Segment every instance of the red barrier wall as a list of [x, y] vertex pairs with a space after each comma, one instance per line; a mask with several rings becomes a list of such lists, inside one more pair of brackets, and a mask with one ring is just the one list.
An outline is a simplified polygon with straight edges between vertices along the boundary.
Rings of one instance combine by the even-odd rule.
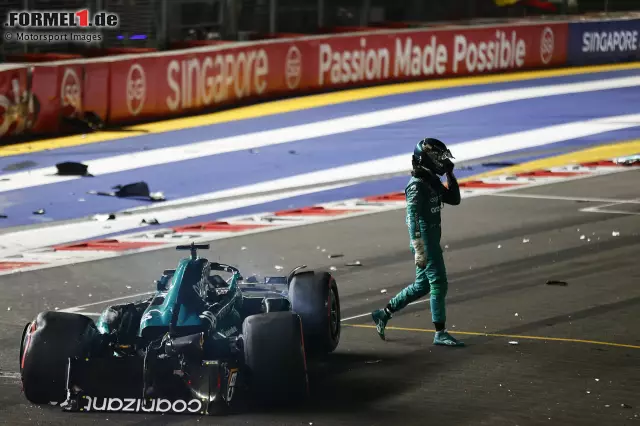
[[[35, 121], [30, 131], [34, 133], [54, 133], [60, 131], [60, 119], [63, 114], [61, 99], [61, 93], [68, 88], [69, 82], [65, 81], [65, 87], [61, 85], [62, 81], [61, 76], [62, 67], [43, 65], [42, 66], [33, 67], [31, 86], [31, 92], [37, 100], [39, 107]], [[70, 109], [65, 107], [65, 112], [70, 114]]]
[[100, 117], [107, 120], [109, 116], [110, 92], [110, 67], [105, 65], [105, 63], [96, 62], [84, 63], [84, 75], [82, 89], [83, 111], [92, 111]]
[[[227, 44], [173, 52], [144, 54], [34, 66], [33, 85], [27, 85], [27, 72], [23, 70], [0, 71], [0, 100], [11, 96], [9, 80], [17, 78], [23, 91], [30, 87], [41, 106], [35, 125], [20, 128], [12, 125], [0, 137], [26, 131], [33, 133], [54, 133], [65, 128], [65, 117], [81, 116], [83, 111], [95, 112], [110, 124], [130, 123], [144, 119], [156, 119], [254, 99], [376, 83], [481, 74], [558, 66], [566, 63], [568, 23], [555, 23], [432, 30], [403, 30], [276, 40], [264, 42]], [[13, 120], [5, 107], [4, 120]], [[0, 123], [0, 131], [6, 126]]]
[[30, 99], [28, 89], [29, 85], [28, 81], [28, 68], [18, 68], [16, 69], [11, 69], [0, 72], [0, 138], [18, 135], [30, 129], [34, 118], [34, 106]]

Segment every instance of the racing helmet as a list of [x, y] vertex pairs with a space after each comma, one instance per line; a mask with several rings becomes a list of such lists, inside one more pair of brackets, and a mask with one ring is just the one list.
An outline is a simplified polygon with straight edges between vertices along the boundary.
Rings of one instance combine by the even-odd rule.
[[452, 158], [454, 158], [450, 151], [442, 141], [434, 138], [425, 138], [416, 145], [412, 158], [412, 163], [414, 170], [424, 169], [436, 175], [441, 176], [445, 174], [448, 168], [446, 164]]

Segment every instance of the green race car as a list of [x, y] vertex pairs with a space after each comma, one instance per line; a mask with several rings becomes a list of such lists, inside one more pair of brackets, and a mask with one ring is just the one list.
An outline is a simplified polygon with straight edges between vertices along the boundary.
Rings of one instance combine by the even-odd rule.
[[142, 412], [210, 414], [225, 412], [232, 404], [236, 390], [265, 403], [288, 401], [308, 395], [307, 356], [333, 352], [340, 340], [340, 304], [338, 288], [333, 277], [327, 272], [302, 271], [306, 266], [297, 267], [287, 276], [267, 277], [260, 280], [255, 276], [245, 279], [237, 268], [198, 257], [197, 249], [209, 249], [209, 245], [178, 246], [177, 250], [190, 250], [192, 256], [180, 260], [175, 270], [166, 270], [156, 284], [156, 292], [146, 300], [108, 307], [96, 322], [80, 313], [42, 312], [24, 328], [20, 353], [20, 370], [24, 394], [29, 401], [38, 404], [58, 404], [66, 411], [101, 412]]

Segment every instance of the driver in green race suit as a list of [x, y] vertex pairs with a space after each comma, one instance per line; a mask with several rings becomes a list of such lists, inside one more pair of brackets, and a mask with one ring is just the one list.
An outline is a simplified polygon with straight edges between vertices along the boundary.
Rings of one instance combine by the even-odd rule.
[[[416, 281], [405, 288], [389, 301], [385, 308], [374, 311], [372, 317], [380, 337], [385, 340], [385, 328], [392, 315], [411, 303], [430, 293], [430, 303], [432, 318], [436, 331], [433, 343], [437, 345], [456, 346], [465, 345], [448, 333], [445, 327], [446, 317], [445, 301], [448, 287], [447, 275], [441, 245], [441, 208], [443, 203], [458, 205], [461, 200], [458, 183], [453, 173], [454, 164], [449, 159], [454, 157], [444, 143], [436, 139], [428, 138], [419, 142], [415, 148], [412, 160], [413, 169], [412, 176], [405, 189], [406, 201], [406, 218], [416, 269]], [[447, 186], [443, 185], [440, 179], [445, 174], [447, 178]]]

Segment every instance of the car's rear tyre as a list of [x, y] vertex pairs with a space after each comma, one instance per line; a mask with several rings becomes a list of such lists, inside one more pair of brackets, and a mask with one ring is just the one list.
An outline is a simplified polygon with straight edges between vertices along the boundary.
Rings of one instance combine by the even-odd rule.
[[96, 330], [92, 320], [84, 315], [51, 311], [40, 313], [32, 323], [27, 324], [23, 333], [20, 351], [20, 370], [23, 389], [25, 396], [30, 402], [38, 404], [53, 402], [63, 402], [66, 398], [66, 381], [68, 362], [69, 357], [84, 357], [87, 341]]
[[243, 323], [244, 352], [247, 377], [252, 396], [255, 402], [282, 403], [305, 398], [309, 393], [305, 349], [301, 321], [298, 315], [289, 311], [253, 315], [246, 318]]
[[341, 326], [340, 299], [337, 285], [332, 275], [326, 272], [319, 273], [312, 271], [306, 271], [295, 275], [291, 281], [289, 289], [289, 297], [291, 301], [293, 311], [300, 315], [304, 330], [304, 336], [308, 354], [315, 355], [320, 355], [333, 352], [339, 344], [341, 332]]

